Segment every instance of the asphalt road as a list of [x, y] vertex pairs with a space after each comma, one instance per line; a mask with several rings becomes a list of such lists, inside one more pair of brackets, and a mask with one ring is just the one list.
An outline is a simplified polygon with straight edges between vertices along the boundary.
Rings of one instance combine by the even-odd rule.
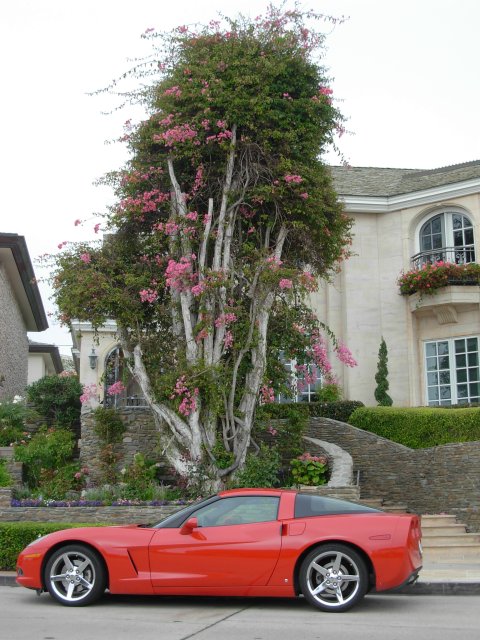
[[309, 640], [323, 640], [327, 637], [346, 638], [351, 637], [357, 640], [456, 640], [478, 640], [480, 636], [480, 610], [477, 596], [438, 596], [370, 595], [356, 608], [344, 614], [323, 613], [311, 608], [304, 600], [252, 599], [236, 599], [106, 596], [96, 605], [84, 608], [69, 608], [58, 605], [47, 594], [37, 597], [35, 593], [22, 588], [0, 587], [0, 638], [7, 640], [78, 640], [83, 639], [145, 640], [155, 638], [174, 640], [287, 640], [302, 638]]

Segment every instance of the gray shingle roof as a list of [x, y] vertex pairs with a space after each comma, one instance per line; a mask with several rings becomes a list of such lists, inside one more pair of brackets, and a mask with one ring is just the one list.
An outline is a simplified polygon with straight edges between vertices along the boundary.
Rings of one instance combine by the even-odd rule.
[[393, 196], [460, 182], [480, 177], [480, 160], [428, 170], [391, 168], [359, 167], [343, 167], [335, 166], [331, 167], [335, 188], [338, 194], [344, 196]]

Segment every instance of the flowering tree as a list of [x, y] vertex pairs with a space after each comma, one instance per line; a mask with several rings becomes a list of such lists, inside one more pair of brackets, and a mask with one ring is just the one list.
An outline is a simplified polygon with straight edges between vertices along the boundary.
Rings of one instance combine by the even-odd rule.
[[[305, 27], [320, 17], [295, 10], [284, 12], [270, 7], [267, 17], [213, 22], [196, 32], [180, 26], [173, 34], [145, 33], [154, 43], [154, 57], [134, 70], [144, 83], [140, 91], [128, 96], [145, 104], [151, 116], [135, 127], [128, 121], [123, 139], [131, 149], [131, 159], [124, 169], [106, 178], [116, 191], [119, 201], [106, 218], [110, 232], [101, 246], [67, 245], [56, 259], [55, 296], [64, 323], [73, 317], [89, 320], [98, 328], [108, 317], [116, 320], [123, 352], [168, 444], [166, 454], [177, 472], [186, 475], [203, 464], [215, 484], [225, 481], [244, 464], [257, 402], [271, 402], [284, 373], [278, 355], [295, 356], [300, 368], [312, 363], [332, 379], [325, 334], [305, 302], [309, 293], [316, 289], [318, 277], [327, 277], [348, 253], [350, 221], [340, 210], [328, 170], [319, 158], [337, 131], [342, 131], [342, 117], [334, 105], [326, 77], [315, 55], [320, 54], [324, 36]], [[338, 355], [348, 366], [356, 364], [344, 344], [333, 342]]]

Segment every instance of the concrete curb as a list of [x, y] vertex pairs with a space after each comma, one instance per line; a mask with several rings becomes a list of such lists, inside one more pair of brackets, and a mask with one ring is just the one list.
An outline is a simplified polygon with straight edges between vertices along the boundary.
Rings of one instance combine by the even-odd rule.
[[[386, 592], [381, 592], [382, 595], [386, 594], [399, 595], [397, 594], [408, 595], [480, 595], [480, 582], [416, 582], [415, 584], [407, 586], [394, 590]], [[16, 587], [20, 586], [15, 581], [16, 572], [0, 572], [0, 586], [7, 586]]]

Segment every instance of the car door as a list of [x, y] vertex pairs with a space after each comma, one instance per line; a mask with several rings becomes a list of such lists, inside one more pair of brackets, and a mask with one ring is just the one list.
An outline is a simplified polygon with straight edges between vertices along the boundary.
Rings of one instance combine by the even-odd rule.
[[158, 587], [229, 587], [267, 584], [277, 562], [281, 545], [281, 526], [277, 518], [279, 498], [275, 496], [239, 496], [222, 498], [190, 514], [189, 523], [196, 517], [197, 527], [161, 528], [156, 531], [150, 544], [149, 551], [152, 585]]

